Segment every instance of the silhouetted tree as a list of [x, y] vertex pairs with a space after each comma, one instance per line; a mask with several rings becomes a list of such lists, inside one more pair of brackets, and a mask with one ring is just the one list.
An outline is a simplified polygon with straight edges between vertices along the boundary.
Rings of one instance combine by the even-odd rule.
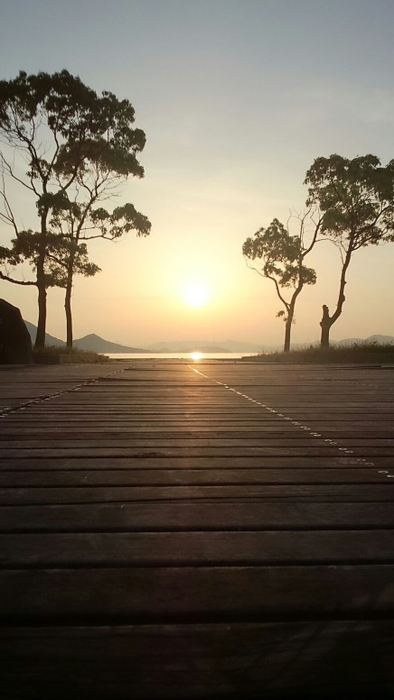
[[[0, 137], [5, 145], [0, 155], [0, 164], [3, 176], [1, 220], [11, 226], [15, 235], [10, 248], [0, 247], [0, 260], [4, 264], [0, 278], [16, 284], [35, 285], [38, 290], [38, 317], [36, 347], [42, 347], [45, 342], [47, 287], [52, 286], [64, 286], [64, 267], [55, 265], [57, 245], [62, 261], [68, 245], [69, 259], [67, 293], [71, 299], [72, 276], [76, 270], [78, 245], [87, 221], [94, 221], [93, 210], [99, 201], [110, 196], [119, 184], [130, 176], [143, 177], [144, 172], [136, 157], [146, 144], [143, 130], [131, 128], [134, 121], [134, 109], [128, 100], [119, 100], [111, 92], [103, 92], [101, 96], [67, 71], [51, 74], [41, 72], [30, 76], [23, 72], [13, 81], [0, 81]], [[36, 204], [38, 219], [37, 230], [20, 230], [5, 188], [5, 177], [10, 178], [28, 191]], [[35, 281], [14, 278], [9, 271], [27, 259], [35, 270]], [[147, 235], [151, 230], [147, 218], [137, 215], [134, 227], [140, 235]], [[69, 228], [70, 214], [78, 224], [72, 232]], [[120, 223], [117, 235], [121, 235], [129, 229]], [[23, 174], [20, 166], [24, 160], [28, 170]], [[64, 228], [59, 227], [63, 217]], [[137, 228], [142, 220], [142, 229]]]
[[394, 224], [394, 161], [390, 162], [386, 167], [382, 167], [378, 158], [372, 155], [360, 156], [350, 160], [334, 154], [327, 158], [321, 157], [316, 159], [306, 174], [305, 183], [309, 185], [309, 195], [307, 203], [312, 206], [319, 206], [322, 213], [321, 233], [337, 245], [341, 253], [342, 264], [339, 283], [339, 291], [335, 311], [330, 315], [328, 306], [324, 304], [321, 324], [321, 347], [328, 348], [331, 327], [341, 315], [345, 299], [346, 276], [353, 253], [361, 248], [393, 240]]
[[[287, 229], [278, 219], [274, 219], [266, 229], [262, 228], [244, 242], [242, 250], [248, 266], [262, 276], [270, 280], [274, 283], [277, 295], [285, 308], [277, 313], [278, 317], [284, 316], [285, 326], [284, 353], [290, 350], [291, 331], [297, 299], [305, 285], [315, 284], [316, 280], [315, 270], [304, 265], [304, 260], [316, 243], [320, 227], [320, 220], [315, 221], [309, 209], [306, 214], [299, 219], [299, 231], [297, 235], [291, 235]], [[309, 245], [304, 244], [306, 221], [312, 222], [313, 229]], [[292, 288], [293, 292], [290, 298], [286, 299], [282, 291], [287, 288]], [[260, 270], [250, 263], [257, 259], [262, 261], [262, 266]]]
[[117, 207], [111, 212], [102, 207], [92, 209], [89, 204], [82, 205], [74, 201], [71, 206], [61, 209], [56, 209], [51, 220], [51, 227], [58, 235], [57, 240], [63, 242], [57, 254], [51, 255], [51, 259], [55, 265], [55, 269], [62, 269], [62, 285], [65, 289], [66, 337], [66, 346], [72, 348], [73, 336], [71, 301], [74, 275], [79, 274], [86, 276], [91, 276], [97, 273], [101, 269], [88, 261], [86, 241], [97, 238], [101, 238], [113, 241], [130, 231], [135, 230], [138, 236], [149, 235], [151, 226], [147, 217], [137, 211], [134, 206], [130, 203]]
[[86, 243], [79, 243], [76, 239], [71, 236], [61, 235], [55, 237], [55, 245], [53, 250], [48, 249], [46, 265], [50, 274], [55, 280], [57, 286], [65, 289], [65, 303], [64, 303], [66, 318], [66, 346], [72, 349], [73, 337], [71, 299], [74, 275], [77, 274], [87, 277], [92, 277], [102, 270], [100, 267], [89, 261], [87, 247]]

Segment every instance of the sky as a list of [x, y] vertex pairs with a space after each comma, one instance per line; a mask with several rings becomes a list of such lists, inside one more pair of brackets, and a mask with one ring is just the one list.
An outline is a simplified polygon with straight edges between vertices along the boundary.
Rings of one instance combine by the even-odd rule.
[[[302, 180], [315, 158], [336, 153], [348, 158], [373, 152], [385, 164], [394, 157], [394, 0], [217, 0], [67, 0], [0, 0], [0, 79], [13, 79], [21, 69], [29, 73], [66, 69], [100, 93], [105, 89], [130, 100], [136, 110], [136, 127], [144, 129], [148, 142], [139, 159], [145, 170], [145, 179], [131, 179], [122, 187], [114, 206], [129, 200], [153, 222], [149, 238], [137, 238], [132, 232], [117, 242], [97, 241], [90, 246], [90, 257], [103, 271], [92, 279], [77, 278], [73, 295], [74, 337], [95, 333], [111, 341], [142, 347], [161, 341], [202, 339], [217, 343], [231, 338], [270, 346], [282, 343], [285, 325], [275, 314], [282, 308], [271, 283], [247, 268], [242, 255], [242, 242], [276, 217], [285, 223], [290, 211], [303, 212], [307, 191]], [[394, 244], [357, 251], [350, 267], [343, 314], [332, 330], [332, 338], [363, 337], [378, 333], [394, 335]], [[307, 260], [317, 271], [317, 285], [303, 289], [298, 303], [292, 337], [294, 343], [309, 343], [318, 340], [322, 303], [332, 308], [337, 299], [340, 261], [336, 248], [328, 242], [322, 242]], [[0, 296], [19, 306], [26, 321], [37, 322], [37, 289], [23, 288], [0, 280]], [[62, 291], [49, 289], [47, 331], [56, 337], [66, 338]], [[28, 192], [12, 193], [19, 222], [27, 228], [34, 209]], [[190, 303], [190, 287], [197, 287], [207, 298], [198, 307]], [[9, 240], [9, 231], [0, 224], [0, 245]]]

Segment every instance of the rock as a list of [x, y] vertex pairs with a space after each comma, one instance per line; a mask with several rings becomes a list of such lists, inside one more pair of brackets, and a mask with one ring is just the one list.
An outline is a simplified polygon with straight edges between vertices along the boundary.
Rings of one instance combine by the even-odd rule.
[[0, 364], [29, 364], [33, 363], [32, 345], [30, 335], [24, 323], [19, 309], [15, 307], [3, 299], [0, 299]]

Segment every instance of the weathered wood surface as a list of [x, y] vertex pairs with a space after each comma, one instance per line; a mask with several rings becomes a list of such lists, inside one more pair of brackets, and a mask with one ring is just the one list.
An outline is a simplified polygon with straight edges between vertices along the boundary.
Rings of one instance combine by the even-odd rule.
[[394, 369], [280, 366], [226, 362], [196, 363], [141, 360], [104, 366], [70, 366], [2, 368], [0, 372], [0, 637], [2, 697], [6, 700], [75, 698], [342, 697], [392, 697], [394, 693]]

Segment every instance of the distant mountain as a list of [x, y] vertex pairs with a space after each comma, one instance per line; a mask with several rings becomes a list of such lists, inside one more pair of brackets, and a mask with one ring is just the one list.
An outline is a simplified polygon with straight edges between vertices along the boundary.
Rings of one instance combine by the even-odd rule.
[[[74, 340], [73, 345], [80, 349], [101, 353], [145, 353], [149, 351], [143, 349], [126, 346], [111, 342], [104, 339], [95, 334], [90, 334], [78, 339]], [[65, 347], [66, 343], [63, 341], [49, 334], [45, 334], [45, 346]], [[24, 321], [31, 337], [33, 344], [35, 341], [37, 327], [28, 321]]]
[[152, 352], [185, 352], [189, 351], [190, 347], [197, 347], [198, 345], [205, 346], [212, 345], [212, 343], [208, 341], [204, 340], [200, 341], [188, 340], [186, 341], [165, 341], [154, 343], [148, 346], [148, 350]]
[[[349, 338], [343, 339], [338, 341], [330, 339], [330, 344], [340, 346], [351, 346], [356, 344], [360, 344], [366, 341], [363, 341], [365, 340], [355, 337], [353, 338]], [[319, 344], [318, 342], [315, 344]]]
[[256, 352], [256, 353], [264, 351], [264, 348], [263, 344], [259, 344], [247, 342], [240, 341], [226, 340], [221, 344], [225, 347], [231, 352], [248, 352], [252, 353]]
[[[45, 334], [45, 345], [50, 346], [63, 347], [65, 346], [65, 342], [49, 334]], [[27, 321], [24, 321], [32, 340], [33, 345], [34, 344], [36, 336], [37, 329], [35, 325]]]
[[144, 349], [126, 346], [111, 342], [104, 339], [95, 334], [90, 334], [75, 340], [73, 344], [76, 348], [101, 353], [146, 353], [150, 351]]
[[191, 345], [187, 348], [181, 351], [176, 349], [174, 352], [182, 352], [190, 353], [194, 352], [207, 353], [226, 353], [231, 352], [227, 348], [220, 346], [215, 345], [207, 346], [199, 344]]
[[349, 338], [338, 341], [332, 341], [336, 344], [342, 346], [348, 346], [358, 344], [378, 344], [382, 345], [387, 344], [394, 344], [394, 336], [381, 335], [377, 334], [369, 337], [365, 339], [355, 338]]
[[380, 335], [373, 335], [369, 337], [363, 342], [371, 343], [386, 344], [393, 344], [394, 342], [394, 337], [392, 336]]
[[240, 341], [232, 341], [232, 340], [220, 342], [220, 345], [206, 340], [184, 340], [182, 341], [164, 341], [147, 346], [151, 352], [186, 352], [195, 351], [215, 353], [228, 352], [260, 352], [264, 349], [262, 345]]

